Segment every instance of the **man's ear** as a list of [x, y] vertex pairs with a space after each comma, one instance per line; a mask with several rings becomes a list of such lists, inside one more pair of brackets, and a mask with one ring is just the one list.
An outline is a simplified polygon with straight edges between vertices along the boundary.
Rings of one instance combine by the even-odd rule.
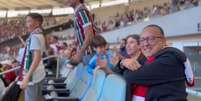
[[162, 41], [163, 48], [167, 47], [168, 45], [167, 46], [167, 41], [165, 40]]

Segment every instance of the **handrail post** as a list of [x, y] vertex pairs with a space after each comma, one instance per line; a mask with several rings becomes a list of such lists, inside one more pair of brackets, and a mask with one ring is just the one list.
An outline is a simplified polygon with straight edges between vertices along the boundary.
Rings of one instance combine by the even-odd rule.
[[56, 74], [56, 78], [60, 77], [59, 76], [59, 61], [60, 63], [59, 58], [61, 57], [57, 56], [57, 65]]

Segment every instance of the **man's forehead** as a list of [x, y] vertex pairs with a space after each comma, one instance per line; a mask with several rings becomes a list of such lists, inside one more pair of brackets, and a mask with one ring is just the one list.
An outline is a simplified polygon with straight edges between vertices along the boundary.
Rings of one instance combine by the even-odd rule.
[[146, 35], [144, 36], [162, 36], [162, 35], [159, 28], [155, 27], [147, 27], [147, 29], [146, 27], [140, 35], [142, 36]]

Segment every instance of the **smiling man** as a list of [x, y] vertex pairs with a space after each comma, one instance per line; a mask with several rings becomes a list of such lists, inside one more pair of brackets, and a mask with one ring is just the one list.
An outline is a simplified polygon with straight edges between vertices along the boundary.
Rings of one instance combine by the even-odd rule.
[[129, 84], [134, 85], [142, 85], [147, 89], [141, 90], [140, 89], [141, 95], [137, 97], [134, 96], [133, 101], [187, 101], [186, 97], [187, 95], [186, 91], [185, 90], [186, 86], [185, 85], [185, 75], [184, 68], [185, 70], [184, 62], [186, 61], [186, 57], [185, 54], [177, 49], [171, 47], [167, 47], [165, 38], [164, 33], [161, 27], [157, 25], [149, 25], [145, 27], [140, 35], [140, 45], [142, 52], [145, 56], [147, 59], [147, 61], [139, 67], [139, 63], [136, 61], [131, 64], [133, 69], [134, 68], [139, 68], [138, 70], [134, 71], [128, 71], [126, 76], [125, 77], [126, 80]]

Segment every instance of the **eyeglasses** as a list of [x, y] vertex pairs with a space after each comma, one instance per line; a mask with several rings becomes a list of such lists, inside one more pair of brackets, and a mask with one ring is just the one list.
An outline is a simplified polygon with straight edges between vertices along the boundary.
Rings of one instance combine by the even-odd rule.
[[139, 43], [140, 41], [140, 45], [144, 45], [145, 43], [145, 42], [150, 44], [154, 44], [157, 38], [160, 39], [163, 37], [153, 37], [155, 36], [152, 37], [140, 38]]

